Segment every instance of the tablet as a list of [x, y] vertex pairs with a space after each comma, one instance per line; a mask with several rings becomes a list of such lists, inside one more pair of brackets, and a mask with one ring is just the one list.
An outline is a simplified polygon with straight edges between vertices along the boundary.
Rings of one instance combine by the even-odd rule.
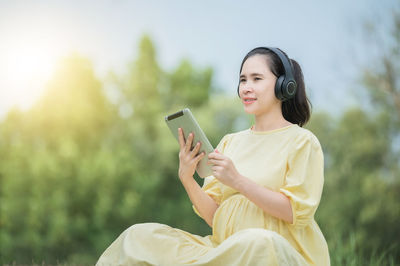
[[189, 108], [184, 109], [171, 115], [165, 116], [165, 120], [172, 133], [175, 137], [179, 144], [179, 139], [178, 128], [182, 128], [183, 130], [185, 142], [192, 131], [194, 134], [194, 138], [190, 150], [192, 150], [197, 142], [201, 142], [201, 146], [198, 154], [205, 152], [204, 156], [199, 162], [196, 168], [197, 175], [202, 178], [212, 175], [212, 171], [211, 166], [207, 164], [208, 158], [208, 154], [214, 151], [214, 150], [208, 139], [200, 127]]

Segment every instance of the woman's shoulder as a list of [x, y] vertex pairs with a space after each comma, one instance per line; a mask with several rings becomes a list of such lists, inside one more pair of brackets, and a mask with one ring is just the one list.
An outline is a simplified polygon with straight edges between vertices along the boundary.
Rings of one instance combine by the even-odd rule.
[[[303, 146], [306, 144], [310, 144], [316, 147], [321, 147], [320, 143], [316, 135], [310, 130], [306, 128], [300, 126], [296, 124], [292, 124], [294, 125], [287, 129], [289, 130], [281, 131], [285, 134], [280, 135], [286, 139], [291, 139], [296, 146]], [[226, 134], [222, 137], [220, 142], [226, 145], [234, 139], [240, 139], [245, 138], [250, 135], [250, 129], [239, 130], [241, 131], [231, 132]]]
[[229, 142], [230, 141], [234, 138], [240, 138], [241, 136], [245, 136], [247, 133], [249, 129], [244, 129], [246, 130], [243, 130], [235, 132], [231, 132], [226, 134], [222, 137], [221, 141]]
[[[300, 126], [296, 124], [291, 124], [290, 127], [287, 127], [287, 130], [283, 131], [288, 133], [293, 137], [297, 139], [302, 139], [307, 138], [311, 139], [318, 140], [314, 133], [310, 130], [306, 128]], [[245, 136], [249, 135], [250, 131], [250, 128], [225, 134], [223, 138], [231, 138], [236, 137]]]
[[217, 149], [222, 152], [224, 152], [225, 148], [231, 143], [234, 138], [237, 139], [237, 137], [243, 134], [246, 130], [244, 130], [237, 132], [233, 132], [225, 134], [221, 139], [218, 145], [217, 144]]
[[316, 148], [321, 148], [321, 145], [318, 138], [317, 137], [311, 130], [298, 126], [296, 126], [292, 132], [293, 134], [293, 140], [295, 147], [299, 148], [300, 147], [308, 145], [311, 145]]

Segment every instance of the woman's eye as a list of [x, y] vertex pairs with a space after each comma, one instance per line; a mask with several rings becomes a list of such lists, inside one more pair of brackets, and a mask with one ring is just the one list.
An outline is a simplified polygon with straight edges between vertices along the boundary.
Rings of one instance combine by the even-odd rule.
[[256, 76], [255, 80], [261, 80], [261, 78], [257, 77]]
[[245, 79], [240, 79], [240, 82], [245, 82]]

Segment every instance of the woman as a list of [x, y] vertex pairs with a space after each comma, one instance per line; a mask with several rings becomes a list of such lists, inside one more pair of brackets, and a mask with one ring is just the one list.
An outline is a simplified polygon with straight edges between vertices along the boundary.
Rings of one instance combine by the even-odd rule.
[[185, 142], [182, 130], [179, 130], [180, 153], [179, 177], [188, 194], [196, 213], [212, 227], [212, 235], [202, 237], [166, 225], [155, 223], [136, 224], [124, 231], [101, 256], [97, 265], [297, 265], [330, 265], [328, 249], [325, 239], [314, 219], [314, 214], [319, 204], [323, 188], [324, 174], [323, 153], [319, 142], [313, 133], [301, 127], [309, 120], [310, 112], [301, 69], [296, 61], [287, 57], [281, 50], [275, 48], [259, 47], [252, 50], [246, 55], [241, 64], [238, 94], [242, 101], [245, 112], [255, 116], [255, 124], [249, 129], [225, 135], [219, 143], [215, 152], [209, 154], [208, 163], [212, 165], [213, 175], [206, 178], [201, 188], [193, 178], [197, 163], [204, 157], [204, 153], [198, 154], [201, 143], [190, 150], [194, 135], [189, 135]]

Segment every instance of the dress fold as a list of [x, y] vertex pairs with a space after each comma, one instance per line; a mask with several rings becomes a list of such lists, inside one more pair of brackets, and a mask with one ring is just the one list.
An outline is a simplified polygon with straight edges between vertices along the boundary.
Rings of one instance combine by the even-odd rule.
[[[270, 215], [237, 191], [223, 184], [213, 176], [205, 177], [202, 188], [219, 206], [214, 215], [211, 235], [201, 236], [160, 223], [139, 223], [127, 228], [101, 255], [96, 265], [198, 265], [220, 266], [225, 265], [239, 266], [276, 265], [307, 265], [330, 266], [330, 261], [327, 243], [314, 218], [321, 197], [324, 180], [324, 162], [322, 148], [316, 137], [308, 130], [294, 124], [287, 127], [264, 132], [255, 132], [250, 129], [225, 135], [217, 146], [219, 152], [230, 158], [241, 175], [268, 189], [282, 193], [290, 199], [294, 218], [292, 224]], [[194, 213], [200, 216], [198, 210], [193, 206]]]

